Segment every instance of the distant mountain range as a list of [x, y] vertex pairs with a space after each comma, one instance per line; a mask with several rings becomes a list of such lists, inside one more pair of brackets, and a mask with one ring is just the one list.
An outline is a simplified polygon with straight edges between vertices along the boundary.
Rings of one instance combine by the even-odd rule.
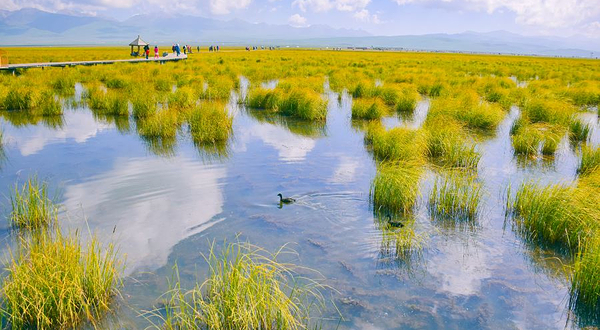
[[323, 25], [317, 25], [300, 28], [284, 25], [254, 24], [239, 20], [224, 21], [195, 16], [154, 14], [134, 16], [124, 21], [119, 21], [93, 17], [74, 16], [50, 13], [34, 9], [22, 9], [17, 11], [0, 11], [0, 44], [7, 45], [107, 44], [127, 44], [140, 34], [145, 41], [152, 43], [210, 43], [223, 42], [240, 44], [251, 42], [278, 39], [295, 40], [308, 38], [355, 37], [364, 37], [370, 34], [360, 30], [336, 29]]
[[293, 27], [289, 25], [272, 25], [263, 23], [255, 24], [240, 20], [225, 21], [195, 16], [154, 14], [134, 16], [124, 21], [119, 21], [104, 18], [51, 13], [29, 8], [16, 11], [0, 11], [0, 45], [126, 45], [139, 34], [149, 43], [174, 43], [207, 44], [222, 43], [240, 45], [262, 44], [288, 46], [339, 47], [370, 47], [399, 48], [416, 50], [527, 54], [553, 56], [600, 57], [600, 39], [593, 40], [582, 38], [528, 37], [503, 31], [486, 33], [468, 32], [457, 34], [441, 34], [390, 36], [373, 36], [363, 30], [337, 29], [324, 25], [315, 25], [307, 27]]

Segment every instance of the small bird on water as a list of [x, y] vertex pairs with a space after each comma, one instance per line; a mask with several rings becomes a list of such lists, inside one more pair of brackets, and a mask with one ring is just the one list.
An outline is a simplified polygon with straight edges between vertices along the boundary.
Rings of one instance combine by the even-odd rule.
[[277, 195], [280, 199], [280, 203], [285, 204], [290, 204], [295, 202], [296, 200], [292, 198], [283, 198], [282, 194], [280, 193]]
[[401, 228], [405, 226], [404, 225], [400, 220], [393, 220], [391, 216], [389, 215], [387, 215], [388, 222], [391, 227]]

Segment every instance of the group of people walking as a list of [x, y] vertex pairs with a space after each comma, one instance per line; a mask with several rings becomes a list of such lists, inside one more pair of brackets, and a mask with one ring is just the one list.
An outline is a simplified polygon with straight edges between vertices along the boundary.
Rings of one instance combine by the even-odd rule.
[[[259, 48], [258, 46], [254, 46], [250, 47], [246, 46], [246, 51], [254, 50], [258, 50]], [[267, 49], [270, 50], [275, 50], [276, 48], [277, 47], [270, 46], [266, 48], [265, 46], [261, 46], [260, 49], [263, 50]]]
[[[172, 52], [177, 54], [179, 57], [183, 49], [183, 53], [185, 54], [191, 54], [192, 52], [192, 46], [188, 45], [184, 45], [183, 47], [178, 44], [173, 44], [172, 47]], [[200, 48], [198, 45], [197, 49], [200, 50]]]
[[[191, 54], [193, 48], [189, 45], [180, 46], [179, 44], [172, 44], [172, 52], [180, 57], [182, 50], [184, 54]], [[145, 45], [143, 49], [144, 52], [143, 55], [147, 59], [149, 59], [150, 49], [150, 45]], [[216, 52], [220, 51], [220, 46], [216, 45], [211, 45], [208, 49], [209, 52]], [[154, 59], [159, 59], [159, 50], [158, 45], [155, 45], [154, 50]], [[196, 47], [197, 52], [200, 52], [200, 46]], [[249, 50], [248, 48], [247, 46], [247, 50]]]

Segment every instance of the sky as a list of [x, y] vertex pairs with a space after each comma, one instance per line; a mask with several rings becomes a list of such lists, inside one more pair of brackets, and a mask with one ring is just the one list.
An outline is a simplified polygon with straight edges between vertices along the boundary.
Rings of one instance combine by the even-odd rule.
[[467, 31], [484, 32], [503, 30], [524, 35], [542, 35], [567, 36], [578, 35], [583, 37], [600, 38], [600, 0], [0, 0], [0, 10], [17, 10], [23, 8], [35, 8], [52, 12], [89, 15], [122, 20], [141, 13], [184, 14], [208, 17], [225, 20], [238, 19], [256, 23], [287, 24], [301, 26], [324, 24], [337, 28], [361, 29], [375, 35], [402, 35], [440, 33], [459, 33]]

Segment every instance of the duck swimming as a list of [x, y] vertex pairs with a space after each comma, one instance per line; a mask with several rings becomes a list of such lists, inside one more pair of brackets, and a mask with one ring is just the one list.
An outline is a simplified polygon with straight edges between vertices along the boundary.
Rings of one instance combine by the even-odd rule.
[[393, 218], [389, 215], [387, 215], [387, 219], [390, 226], [393, 227], [400, 228], [404, 227], [404, 225], [400, 220], [392, 219]]
[[280, 199], [280, 203], [285, 204], [290, 204], [295, 202], [296, 200], [292, 198], [283, 198], [282, 194], [280, 193], [277, 195]]

